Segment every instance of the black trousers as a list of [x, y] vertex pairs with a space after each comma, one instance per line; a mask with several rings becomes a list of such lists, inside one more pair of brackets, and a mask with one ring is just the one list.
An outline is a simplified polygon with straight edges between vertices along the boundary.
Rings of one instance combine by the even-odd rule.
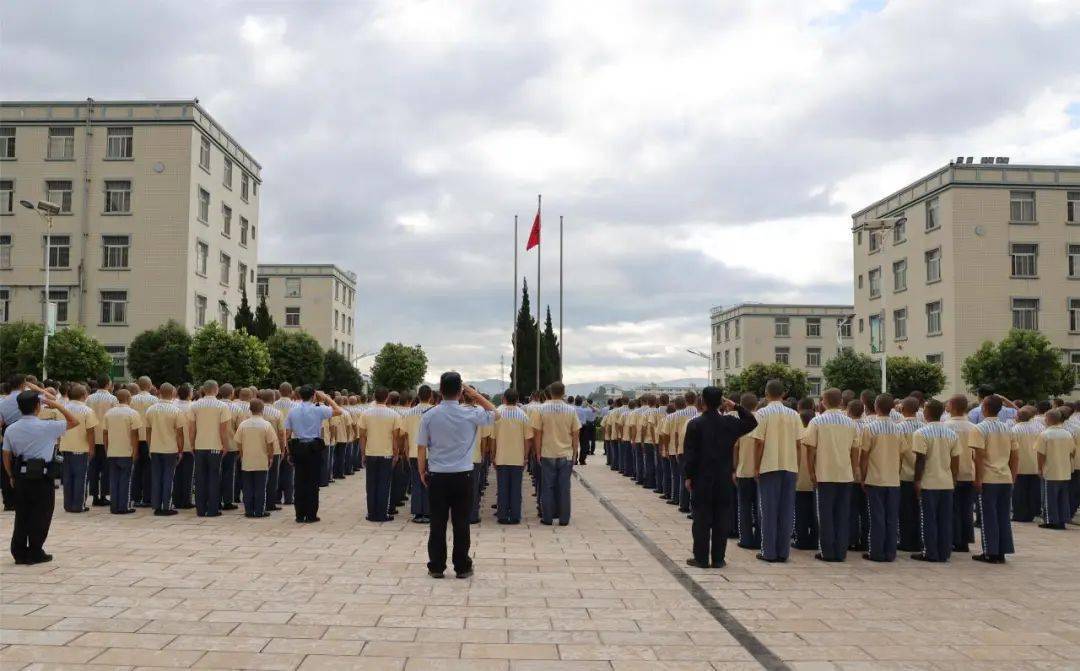
[[452, 558], [455, 571], [460, 573], [473, 567], [469, 556], [470, 546], [470, 518], [473, 496], [472, 470], [459, 473], [431, 473], [428, 477], [431, 519], [428, 546], [429, 561], [427, 566], [430, 571], [441, 572], [446, 569], [447, 552], [446, 533], [448, 520], [452, 523], [453, 533], [453, 549]]
[[296, 443], [290, 446], [290, 450], [294, 471], [294, 504], [296, 519], [301, 521], [314, 519], [317, 515], [319, 506], [319, 481], [326, 447], [320, 439], [305, 443]]
[[[54, 483], [51, 478], [32, 479], [16, 478], [13, 490], [15, 510], [14, 524], [12, 529], [11, 554], [16, 561], [34, 560], [44, 554], [43, 546], [49, 531], [53, 515], [55, 499]], [[7, 478], [7, 474], [3, 473], [0, 477]]]
[[138, 458], [134, 461], [131, 479], [131, 494], [132, 500], [136, 506], [149, 507], [151, 502], [151, 472], [148, 441], [139, 440], [137, 450]]
[[1042, 478], [1036, 474], [1019, 474], [1016, 478], [1013, 490], [1012, 513], [1012, 520], [1016, 522], [1032, 522], [1036, 516], [1044, 516], [1045, 514], [1042, 510], [1043, 497], [1042, 486]]
[[731, 508], [733, 504], [733, 489], [730, 485], [724, 486], [719, 483], [697, 480], [691, 493], [694, 515], [692, 527], [694, 557], [700, 564], [707, 564], [710, 560], [714, 566], [725, 560], [727, 540], [729, 535], [732, 516]]
[[393, 476], [392, 469], [392, 456], [367, 456], [365, 460], [367, 511], [367, 519], [371, 521], [387, 521], [391, 502], [391, 489]]
[[12, 510], [15, 506], [15, 491], [10, 479], [6, 473], [0, 473], [0, 492], [2, 492], [2, 499], [4, 510]]
[[953, 500], [954, 516], [952, 531], [953, 535], [954, 550], [965, 550], [969, 544], [974, 542], [974, 511], [975, 493], [972, 481], [958, 481], [955, 487]]
[[815, 491], [795, 491], [795, 517], [793, 539], [793, 548], [805, 550], [812, 550], [819, 548], [819, 531], [816, 510]]
[[907, 552], [918, 552], [923, 550], [920, 502], [915, 492], [913, 481], [901, 481], [900, 488], [899, 531], [898, 549]]

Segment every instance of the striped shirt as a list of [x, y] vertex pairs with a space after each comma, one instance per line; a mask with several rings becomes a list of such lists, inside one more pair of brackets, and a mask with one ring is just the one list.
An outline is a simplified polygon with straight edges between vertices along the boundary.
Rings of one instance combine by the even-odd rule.
[[970, 447], [983, 451], [983, 473], [982, 482], [993, 484], [1012, 484], [1012, 477], [1009, 462], [1013, 451], [1017, 450], [1018, 444], [1010, 426], [1000, 418], [985, 418], [975, 426], [975, 430], [969, 435]]
[[883, 487], [899, 487], [900, 483], [899, 475], [902, 456], [910, 446], [909, 438], [905, 435], [901, 427], [888, 419], [876, 417], [867, 424], [862, 450], [868, 453], [868, 460], [864, 480], [867, 485]]
[[838, 410], [829, 410], [813, 418], [803, 431], [801, 440], [804, 446], [815, 448], [815, 474], [817, 482], [852, 482], [854, 478], [851, 456], [853, 448], [859, 448], [860, 428], [856, 422]]
[[[192, 402], [188, 410], [189, 419], [194, 429], [194, 446], [196, 450], [218, 450], [222, 449], [220, 429], [221, 424], [231, 422], [232, 413], [228, 404], [219, 399], [207, 396]], [[226, 429], [227, 433], [232, 434], [231, 423]]]
[[575, 408], [559, 399], [549, 401], [541, 405], [536, 416], [532, 418], [532, 428], [542, 432], [540, 450], [542, 458], [571, 458], [574, 452], [573, 439], [581, 427]]
[[921, 488], [929, 490], [952, 490], [954, 486], [951, 464], [952, 458], [960, 455], [959, 439], [956, 433], [939, 422], [932, 422], [915, 431], [912, 437], [912, 454], [925, 454], [925, 459], [921, 482]]
[[403, 431], [406, 435], [408, 454], [409, 459], [414, 459], [418, 457], [418, 446], [417, 441], [420, 423], [423, 414], [433, 406], [427, 403], [420, 403], [408, 409], [402, 416], [403, 422]]
[[151, 453], [169, 453], [174, 454], [182, 450], [182, 444], [177, 443], [177, 430], [184, 428], [185, 418], [182, 411], [174, 402], [162, 400], [147, 409], [145, 416], [145, 420], [149, 433], [150, 444], [149, 448]]
[[685, 429], [688, 422], [699, 415], [696, 407], [690, 406], [676, 411], [670, 415], [670, 426], [669, 431], [673, 441], [669, 443], [669, 454], [683, 455], [685, 442]]
[[907, 448], [904, 453], [901, 464], [900, 479], [905, 482], [913, 482], [915, 473], [915, 453], [910, 450], [913, 435], [916, 431], [923, 427], [925, 423], [914, 417], [910, 418], [905, 417], [900, 420], [897, 425], [905, 435], [908, 443]]
[[130, 406], [138, 412], [143, 423], [138, 432], [138, 437], [140, 441], [146, 441], [146, 428], [148, 425], [146, 421], [146, 412], [152, 406], [158, 403], [159, 399], [147, 391], [143, 391], [131, 397]]
[[1018, 475], [1039, 475], [1037, 455], [1035, 445], [1038, 437], [1046, 427], [1033, 419], [1025, 422], [1018, 422], [1012, 425], [1011, 430], [1017, 440], [1018, 454]]
[[104, 416], [107, 411], [118, 404], [116, 397], [105, 389], [101, 389], [89, 395], [85, 401], [86, 405], [93, 409], [97, 416], [98, 422], [95, 428], [95, 445], [104, 445], [103, 430], [104, 432]]
[[797, 441], [802, 432], [803, 426], [799, 414], [779, 401], [771, 401], [763, 408], [755, 413], [759, 424], [752, 434], [755, 439], [763, 442], [763, 449], [759, 472], [764, 473], [776, 471], [786, 471], [798, 474], [798, 460]]

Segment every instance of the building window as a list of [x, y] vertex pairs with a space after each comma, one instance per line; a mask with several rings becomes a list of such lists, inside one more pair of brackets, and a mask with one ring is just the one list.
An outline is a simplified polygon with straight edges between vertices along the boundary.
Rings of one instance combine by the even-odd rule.
[[222, 203], [222, 234], [226, 237], [231, 237], [231, 231], [232, 209], [228, 206]]
[[901, 292], [907, 290], [906, 272], [907, 274], [907, 264], [906, 259], [894, 262], [892, 267], [893, 275], [894, 292]]
[[334, 313], [334, 328], [335, 330], [339, 330], [339, 314], [337, 310], [334, 310], [333, 315]]
[[1071, 278], [1080, 278], [1080, 244], [1070, 244], [1068, 247], [1068, 276]]
[[858, 321], [858, 330], [861, 335], [864, 331], [864, 321], [861, 317]]
[[112, 363], [109, 375], [113, 378], [122, 378], [126, 376], [126, 347], [122, 345], [106, 345], [105, 348], [112, 358]]
[[199, 160], [199, 165], [209, 172], [210, 164], [211, 142], [209, 138], [203, 135], [201, 138]]
[[14, 201], [14, 181], [9, 179], [0, 180], [0, 214], [12, 214]]
[[724, 356], [724, 369], [726, 370], [730, 368], [730, 351], [725, 349]]
[[786, 347], [776, 347], [774, 355], [776, 363], [788, 364], [790, 359], [790, 348]]
[[335, 280], [334, 283], [335, 292], [334, 293], [334, 300], [339, 302], [340, 298], [340, 294], [341, 284]]
[[774, 333], [775, 337], [781, 337], [786, 338], [790, 336], [790, 319], [786, 317], [779, 317], [774, 319]]
[[734, 323], [734, 338], [738, 339], [740, 336], [740, 320], [735, 318]]
[[925, 230], [930, 231], [936, 229], [940, 226], [939, 213], [939, 199], [936, 197], [927, 200], [925, 207]]
[[239, 241], [242, 246], [247, 246], [248, 240], [249, 224], [247, 219], [243, 217], [240, 217], [240, 239]]
[[265, 297], [269, 295], [269, 278], [263, 277], [259, 277], [256, 282], [256, 295], [259, 297]]
[[926, 356], [926, 362], [943, 368], [943, 354], [938, 353], [936, 354], [930, 354]]
[[941, 280], [941, 250], [938, 248], [925, 252], [926, 282], [931, 283], [937, 282]]
[[201, 241], [197, 241], [196, 246], [196, 266], [195, 270], [197, 274], [205, 277], [207, 273], [209, 247], [207, 243]]
[[893, 226], [893, 241], [895, 245], [906, 241], [906, 221], [896, 221]]
[[12, 258], [12, 245], [13, 239], [10, 234], [0, 235], [0, 268], [5, 269], [11, 268]]
[[224, 253], [220, 253], [219, 259], [220, 267], [220, 273], [219, 282], [223, 285], [229, 286], [231, 271], [231, 257]]
[[133, 127], [111, 127], [107, 129], [107, 138], [106, 159], [129, 159], [133, 157]]
[[245, 292], [247, 283], [247, 268], [246, 264], [238, 263], [238, 287], [241, 292]]
[[927, 331], [927, 335], [940, 335], [942, 332], [942, 305], [941, 301], [935, 301], [926, 304]]
[[285, 297], [289, 298], [300, 297], [301, 295], [301, 285], [300, 278], [285, 278]]
[[10, 126], [0, 127], [0, 159], [15, 159], [16, 135], [15, 128]]
[[47, 254], [48, 264], [50, 269], [65, 269], [70, 267], [70, 236], [60, 235], [46, 236], [44, 238]]
[[197, 217], [200, 222], [204, 223], [208, 223], [208, 219], [210, 203], [210, 195], [208, 191], [200, 187], [198, 193], [198, 208]]
[[841, 338], [852, 338], [852, 320], [849, 316], [849, 318], [838, 320], [838, 327]]
[[863, 289], [864, 285], [863, 277], [862, 273], [857, 276], [857, 286], [859, 290]]
[[1074, 298], [1070, 298], [1068, 302], [1069, 322], [1069, 329], [1070, 333], [1075, 333], [1080, 332], [1080, 299]]
[[10, 318], [10, 289], [0, 289], [0, 323], [7, 323]]
[[129, 267], [130, 237], [126, 235], [104, 235], [102, 238], [103, 249], [102, 262], [102, 269], [125, 269]]
[[821, 366], [821, 348], [808, 348], [806, 354], [806, 366], [815, 368]]
[[200, 328], [206, 324], [207, 298], [205, 296], [197, 295], [195, 297], [195, 325]]
[[252, 241], [254, 241], [256, 237], [256, 227], [252, 224], [250, 227], [250, 237]]
[[806, 336], [814, 338], [821, 337], [821, 318], [807, 318], [806, 323]]
[[1035, 298], [1013, 298], [1011, 302], [1012, 320], [1012, 324], [1013, 328], [1026, 330], [1038, 330], [1039, 299]]
[[881, 269], [879, 268], [868, 271], [869, 294], [870, 298], [877, 298], [881, 296]]
[[300, 307], [285, 307], [285, 326], [296, 327], [300, 326]]
[[872, 315], [869, 317], [870, 337], [870, 343], [871, 353], [879, 353], [883, 351], [883, 340], [884, 336], [882, 326], [882, 315]]
[[881, 245], [880, 242], [879, 231], [869, 231], [869, 253], [873, 253], [879, 251]]
[[250, 181], [247, 173], [242, 173], [241, 178], [241, 198], [244, 202], [248, 202], [249, 194], [249, 183]]
[[218, 321], [223, 330], [228, 331], [230, 322], [230, 311], [227, 302], [223, 301], [219, 301], [219, 306]]
[[815, 397], [819, 397], [821, 394], [821, 389], [822, 383], [821, 378], [813, 377], [808, 378], [809, 391], [809, 395]]
[[[1066, 216], [1067, 223], [1080, 223], [1080, 191], [1067, 191]], [[11, 150], [13, 156], [14, 150], [14, 141], [12, 138], [12, 145]]]
[[1015, 278], [1037, 278], [1037, 267], [1038, 245], [1029, 243], [1010, 243], [1011, 269], [1011, 276]]
[[[69, 293], [67, 289], [49, 289], [49, 302], [56, 304], [56, 324], [66, 324], [69, 320]], [[44, 298], [45, 292], [41, 291], [43, 317], [46, 310]], [[43, 322], [47, 321], [43, 318]]]
[[125, 214], [131, 212], [131, 194], [132, 188], [130, 180], [109, 180], [105, 182], [105, 213], [110, 214]]
[[1010, 222], [1017, 223], [1035, 223], [1036, 220], [1035, 195], [1034, 191], [1010, 191]]
[[1073, 369], [1075, 384], [1073, 388], [1080, 389], [1080, 351], [1072, 351], [1069, 355], [1069, 362]]
[[907, 308], [901, 308], [903, 309], [894, 310], [893, 314], [894, 330], [894, 340], [905, 340], [907, 337], [906, 327], [907, 315]]
[[231, 190], [232, 186], [233, 165], [232, 160], [226, 157], [223, 164], [223, 185], [227, 188]]
[[72, 209], [72, 181], [68, 180], [48, 180], [46, 183], [45, 200], [52, 203], [59, 205], [61, 213], [71, 213]]
[[734, 364], [737, 369], [741, 364], [741, 348], [735, 348], [734, 353]]
[[730, 322], [724, 322], [724, 340], [729, 342], [730, 338]]
[[352, 336], [353, 330], [353, 319], [350, 315], [350, 317], [348, 317], [348, 326], [347, 333]]
[[127, 304], [128, 297], [126, 291], [103, 291], [100, 293], [101, 305], [101, 324], [126, 324]]
[[48, 132], [47, 158], [50, 160], [72, 160], [74, 157], [74, 127], [66, 128], [50, 128]]

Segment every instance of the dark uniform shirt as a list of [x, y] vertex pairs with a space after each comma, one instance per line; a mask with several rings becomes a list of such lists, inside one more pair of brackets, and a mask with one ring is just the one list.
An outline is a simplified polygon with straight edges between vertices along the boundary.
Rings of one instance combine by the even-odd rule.
[[736, 441], [756, 428], [758, 422], [752, 413], [738, 405], [738, 417], [723, 415], [716, 411], [708, 411], [691, 420], [687, 425], [684, 452], [686, 476], [692, 481], [696, 488], [707, 485], [717, 486], [730, 497], [728, 490], [733, 487], [732, 477], [734, 472], [733, 454]]

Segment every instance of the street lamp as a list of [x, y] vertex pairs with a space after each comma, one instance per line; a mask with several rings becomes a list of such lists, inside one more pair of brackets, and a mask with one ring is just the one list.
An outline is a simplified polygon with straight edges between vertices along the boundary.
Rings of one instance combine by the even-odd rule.
[[712, 365], [713, 361], [711, 356], [699, 351], [687, 348], [686, 352], [693, 355], [707, 360], [708, 364], [708, 380], [705, 386], [714, 385]]
[[356, 356], [349, 362], [355, 367], [356, 363], [361, 360], [368, 357], [372, 356], [376, 353], [369, 351]]
[[60, 205], [47, 201], [40, 200], [35, 204], [27, 200], [19, 200], [22, 206], [35, 212], [44, 220], [46, 225], [45, 248], [45, 260], [43, 334], [42, 367], [42, 380], [47, 379], [47, 367], [46, 360], [51, 326], [55, 323], [53, 305], [50, 299], [51, 232], [53, 223], [53, 216], [60, 212]]
[[[887, 391], [886, 321], [888, 316], [887, 300], [888, 292], [885, 288], [885, 280], [884, 267], [881, 271], [881, 283], [882, 313], [880, 324], [880, 353], [881, 391], [884, 395]], [[908, 221], [905, 216], [866, 220], [852, 229], [853, 235], [867, 230], [870, 236], [888, 231], [904, 225]], [[874, 335], [871, 330], [871, 342]]]

